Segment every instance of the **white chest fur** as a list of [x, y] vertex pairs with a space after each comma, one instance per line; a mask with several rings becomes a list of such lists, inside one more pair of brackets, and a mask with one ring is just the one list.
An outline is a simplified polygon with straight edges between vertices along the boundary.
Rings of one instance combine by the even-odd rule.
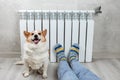
[[48, 51], [46, 44], [47, 43], [42, 43], [34, 44], [26, 43], [24, 46], [24, 52], [25, 50], [24, 55], [24, 60], [30, 65], [32, 69], [39, 69], [44, 63], [50, 61], [48, 60], [49, 56]]

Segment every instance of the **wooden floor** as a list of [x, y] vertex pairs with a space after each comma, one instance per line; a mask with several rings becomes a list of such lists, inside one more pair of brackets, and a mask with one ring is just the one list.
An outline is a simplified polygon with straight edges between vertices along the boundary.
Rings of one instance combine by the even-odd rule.
[[[100, 77], [101, 77], [102, 80], [120, 80], [120, 59], [118, 58], [116, 59], [93, 59], [95, 60], [91, 63], [83, 63], [83, 65], [84, 65]], [[25, 78], [22, 76], [22, 72], [24, 71], [24, 66], [20, 65], [15, 65], [14, 63], [18, 60], [15, 58], [0, 58], [0, 80], [42, 80], [41, 76], [39, 76], [36, 72], [32, 72], [34, 73], [32, 74], [27, 78]], [[57, 80], [57, 75], [56, 73], [58, 64], [56, 63], [50, 63], [48, 71], [48, 79], [46, 80]]]

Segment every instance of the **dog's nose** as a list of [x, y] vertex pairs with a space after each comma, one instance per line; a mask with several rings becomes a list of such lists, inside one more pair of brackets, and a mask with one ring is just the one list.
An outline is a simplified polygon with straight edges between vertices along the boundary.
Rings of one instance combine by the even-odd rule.
[[34, 35], [35, 38], [39, 37], [37, 36], [39, 35]]

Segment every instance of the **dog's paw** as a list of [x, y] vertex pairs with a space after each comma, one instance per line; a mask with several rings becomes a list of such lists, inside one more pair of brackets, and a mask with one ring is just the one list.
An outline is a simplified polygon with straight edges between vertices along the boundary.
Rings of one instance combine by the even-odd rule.
[[41, 75], [43, 75], [43, 72], [39, 70], [36, 72]]
[[22, 61], [18, 61], [14, 63], [17, 65], [24, 65], [24, 61], [20, 60]]
[[41, 79], [43, 80], [47, 80], [47, 78], [45, 79]]
[[48, 78], [47, 74], [43, 74], [42, 77], [44, 80], [46, 80]]
[[28, 77], [30, 74], [28, 72], [24, 72], [23, 75], [24, 77]]

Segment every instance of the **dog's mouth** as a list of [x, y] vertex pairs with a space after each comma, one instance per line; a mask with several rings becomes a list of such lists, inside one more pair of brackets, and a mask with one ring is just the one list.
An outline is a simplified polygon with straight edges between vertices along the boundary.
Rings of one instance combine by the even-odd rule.
[[36, 38], [32, 40], [35, 44], [38, 44], [41, 39]]

